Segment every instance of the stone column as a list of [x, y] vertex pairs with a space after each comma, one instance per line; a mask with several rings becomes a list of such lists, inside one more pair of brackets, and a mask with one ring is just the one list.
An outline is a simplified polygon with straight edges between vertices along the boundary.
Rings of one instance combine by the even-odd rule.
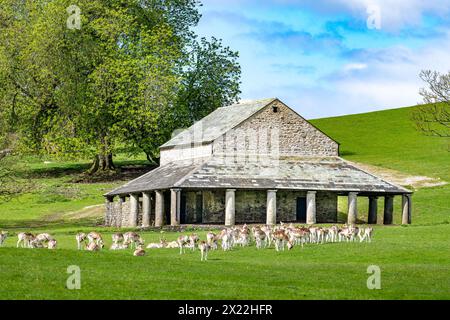
[[226, 190], [225, 209], [225, 225], [228, 226], [234, 226], [235, 224], [235, 189], [228, 189]]
[[268, 190], [267, 193], [267, 205], [266, 220], [266, 224], [269, 225], [276, 225], [276, 213], [277, 215], [276, 208], [276, 194], [277, 190]]
[[389, 225], [393, 223], [393, 210], [394, 196], [385, 196], [384, 211], [384, 217], [383, 222], [385, 225]]
[[369, 199], [369, 205], [368, 220], [368, 224], [376, 224], [377, 222], [377, 215], [378, 205], [377, 207], [378, 201], [377, 203], [378, 197], [376, 196], [370, 196]]
[[106, 197], [105, 200], [105, 205], [106, 209], [105, 216], [105, 226], [112, 226], [113, 221], [115, 217], [114, 216], [115, 213], [113, 209], [114, 207], [114, 197]]
[[129, 227], [137, 227], [138, 216], [139, 212], [139, 194], [130, 194], [130, 214]]
[[306, 223], [311, 225], [316, 223], [316, 191], [308, 191], [307, 194], [307, 200], [306, 198], [307, 203], [306, 222]]
[[120, 196], [119, 199], [119, 205], [118, 212], [119, 210], [117, 222], [116, 226], [118, 227], [122, 227], [124, 224], [123, 218], [124, 220], [123, 206], [126, 201], [126, 197], [122, 196]]
[[357, 211], [358, 213], [357, 204], [357, 192], [349, 192], [348, 197], [348, 219], [347, 224], [349, 225], [356, 224], [357, 220]]
[[404, 194], [402, 197], [402, 224], [411, 224], [411, 195], [409, 194]]
[[143, 195], [143, 205], [142, 203], [143, 212], [142, 227], [148, 227], [150, 226], [151, 206], [151, 197], [149, 192], [144, 192]]
[[161, 227], [163, 226], [164, 216], [164, 196], [163, 191], [159, 190], [155, 191], [155, 227]]
[[180, 223], [180, 218], [181, 198], [181, 189], [171, 189], [171, 225], [174, 226], [178, 226]]

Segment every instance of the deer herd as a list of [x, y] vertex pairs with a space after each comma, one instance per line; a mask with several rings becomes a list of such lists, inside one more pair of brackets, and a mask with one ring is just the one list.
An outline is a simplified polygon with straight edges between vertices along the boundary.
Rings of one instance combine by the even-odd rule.
[[[309, 226], [309, 227], [280, 223], [280, 225], [274, 226], [263, 225], [250, 227], [246, 225], [226, 228], [217, 233], [209, 231], [206, 235], [206, 239], [202, 241], [196, 233], [188, 235], [180, 235], [176, 240], [168, 242], [163, 236], [158, 243], [151, 243], [146, 246], [147, 249], [178, 248], [180, 254], [186, 253], [186, 249], [193, 251], [199, 248], [202, 261], [207, 260], [209, 251], [219, 249], [219, 242], [222, 251], [228, 251], [238, 246], [244, 247], [254, 244], [258, 250], [274, 246], [276, 251], [290, 250], [297, 246], [303, 248], [305, 244], [322, 244], [326, 243], [363, 241], [371, 242], [373, 231], [372, 227], [363, 228], [352, 225], [335, 226], [327, 227]], [[119, 250], [134, 249], [133, 256], [142, 256], [146, 254], [144, 247], [144, 240], [137, 232], [127, 232], [125, 233], [113, 233], [112, 238], [112, 244], [109, 250]], [[56, 249], [57, 241], [49, 233], [43, 233], [36, 235], [26, 232], [20, 232], [18, 236], [17, 247], [30, 248], [41, 248]], [[81, 233], [75, 235], [78, 250], [98, 251], [104, 248], [104, 240], [99, 232]], [[0, 231], [0, 245], [1, 247], [8, 236], [8, 232]]]

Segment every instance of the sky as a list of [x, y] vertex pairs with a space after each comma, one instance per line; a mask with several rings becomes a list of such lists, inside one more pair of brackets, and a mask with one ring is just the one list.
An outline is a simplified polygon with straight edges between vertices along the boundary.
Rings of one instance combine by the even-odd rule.
[[225, 45], [239, 52], [242, 71], [241, 100], [277, 97], [308, 119], [366, 112], [414, 105], [422, 101], [418, 91], [425, 85], [419, 77], [420, 70], [429, 69], [445, 73], [450, 72], [450, 0], [252, 0], [202, 0], [202, 18], [196, 30], [200, 36], [222, 38]]

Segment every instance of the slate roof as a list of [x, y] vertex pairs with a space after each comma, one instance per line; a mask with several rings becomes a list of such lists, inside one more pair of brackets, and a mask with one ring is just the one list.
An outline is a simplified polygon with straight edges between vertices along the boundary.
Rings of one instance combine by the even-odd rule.
[[[218, 138], [263, 108], [278, 99], [274, 98], [269, 99], [255, 100], [250, 101], [223, 107], [217, 109], [189, 128], [183, 131], [161, 146], [161, 148], [168, 148], [182, 145], [186, 145], [210, 142]], [[195, 131], [198, 126], [201, 126], [201, 130]]]
[[366, 193], [387, 193], [398, 194], [411, 193], [407, 189], [394, 185], [360, 169], [338, 157], [283, 157], [279, 159], [268, 158], [268, 157], [250, 161], [244, 158], [226, 158], [217, 155], [193, 164], [191, 161], [170, 163], [158, 168], [135, 180], [107, 194], [109, 196], [161, 189], [167, 189], [172, 187], [200, 189], [223, 189], [227, 188], [246, 189], [275, 189], [346, 192], [352, 191]]

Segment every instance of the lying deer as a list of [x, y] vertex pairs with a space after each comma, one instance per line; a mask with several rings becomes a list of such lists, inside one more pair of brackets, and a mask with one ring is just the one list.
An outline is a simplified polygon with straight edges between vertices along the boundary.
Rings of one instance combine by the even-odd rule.
[[134, 251], [133, 255], [136, 256], [144, 256], [146, 252], [145, 251], [142, 247], [142, 245], [139, 245], [135, 251]]
[[144, 244], [144, 241], [140, 235], [134, 232], [128, 232], [123, 235], [124, 241], [125, 242], [130, 243], [132, 248], [134, 244], [135, 249], [136, 248], [139, 246]]

